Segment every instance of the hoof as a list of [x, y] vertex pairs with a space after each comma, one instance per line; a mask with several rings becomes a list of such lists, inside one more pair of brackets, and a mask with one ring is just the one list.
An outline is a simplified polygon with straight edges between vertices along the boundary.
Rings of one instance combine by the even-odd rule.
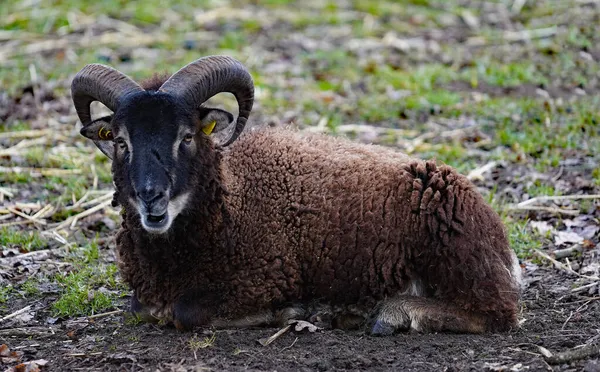
[[386, 322], [379, 320], [377, 320], [371, 329], [371, 334], [375, 336], [388, 336], [393, 334], [395, 329], [392, 325]]

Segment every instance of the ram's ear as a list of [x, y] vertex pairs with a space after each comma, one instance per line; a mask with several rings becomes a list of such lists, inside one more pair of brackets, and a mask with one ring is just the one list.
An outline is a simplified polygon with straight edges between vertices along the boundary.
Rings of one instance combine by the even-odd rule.
[[233, 115], [226, 111], [214, 108], [204, 108], [204, 107], [200, 109], [200, 127], [203, 132], [208, 135], [219, 132], [225, 129], [230, 126], [234, 119]]
[[95, 120], [86, 125], [80, 130], [80, 134], [87, 138], [91, 139], [100, 150], [108, 157], [112, 160], [114, 149], [113, 139], [114, 141], [112, 126], [112, 116], [106, 116]]

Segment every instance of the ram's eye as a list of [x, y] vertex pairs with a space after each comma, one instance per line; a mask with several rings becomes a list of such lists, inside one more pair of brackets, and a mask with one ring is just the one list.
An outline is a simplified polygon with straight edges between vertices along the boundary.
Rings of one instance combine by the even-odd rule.
[[184, 142], [187, 143], [191, 143], [194, 137], [194, 135], [192, 134], [187, 134], [183, 139]]
[[127, 145], [126, 141], [122, 138], [116, 138], [115, 141], [119, 147], [123, 150], [127, 150]]

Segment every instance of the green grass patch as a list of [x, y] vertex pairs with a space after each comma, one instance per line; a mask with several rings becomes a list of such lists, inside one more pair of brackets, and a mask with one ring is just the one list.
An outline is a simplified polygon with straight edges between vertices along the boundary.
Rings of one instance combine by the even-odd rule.
[[554, 196], [561, 195], [560, 191], [556, 190], [554, 186], [546, 184], [539, 180], [535, 180], [533, 184], [527, 187], [527, 192], [530, 197], [541, 196]]
[[115, 264], [106, 263], [99, 259], [98, 244], [94, 241], [76, 250], [71, 258], [76, 269], [65, 275], [60, 274], [56, 275], [55, 280], [60, 288], [60, 296], [51, 307], [56, 317], [88, 316], [112, 309], [116, 306], [117, 300], [125, 294], [126, 289], [124, 285], [117, 280], [117, 268]]
[[528, 227], [528, 220], [515, 220], [506, 218], [505, 221], [510, 245], [516, 253], [518, 257], [523, 259], [530, 258], [534, 249], [538, 249], [542, 246], [542, 242], [537, 238], [535, 236]]
[[513, 87], [525, 84], [548, 84], [548, 78], [540, 73], [536, 65], [530, 62], [506, 63], [501, 63], [497, 61], [492, 61], [478, 60], [473, 67], [464, 68], [460, 73], [462, 79], [469, 82], [475, 89], [479, 85], [479, 81], [484, 81], [489, 84], [502, 87]]
[[16, 248], [23, 252], [27, 252], [45, 248], [48, 243], [46, 239], [41, 236], [38, 231], [33, 230], [25, 231], [20, 230], [15, 227], [2, 227], [0, 230], [0, 247], [3, 249]]
[[9, 300], [10, 296], [14, 289], [12, 285], [10, 284], [9, 284], [5, 286], [0, 286], [0, 304], [4, 304]]

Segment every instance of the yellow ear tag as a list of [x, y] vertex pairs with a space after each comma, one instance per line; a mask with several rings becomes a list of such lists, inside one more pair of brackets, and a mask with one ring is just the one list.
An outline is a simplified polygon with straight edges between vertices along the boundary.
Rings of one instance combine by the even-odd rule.
[[101, 127], [98, 132], [98, 135], [99, 139], [103, 140], [107, 140], [112, 139], [112, 135], [110, 130], [108, 130], [104, 127]]
[[216, 125], [216, 121], [212, 121], [211, 123], [202, 128], [202, 130], [206, 135], [210, 135], [214, 129], [214, 128]]

